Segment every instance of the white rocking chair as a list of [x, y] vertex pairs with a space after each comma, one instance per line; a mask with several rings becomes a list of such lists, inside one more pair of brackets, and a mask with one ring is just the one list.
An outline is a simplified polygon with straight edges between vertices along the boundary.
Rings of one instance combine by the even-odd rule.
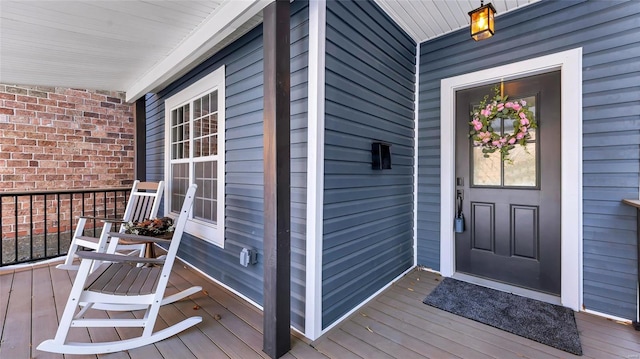
[[[132, 221], [137, 222], [156, 217], [160, 205], [160, 201], [164, 187], [163, 181], [157, 182], [141, 182], [137, 179], [133, 184], [127, 204], [122, 218], [104, 218], [83, 216], [79, 218], [67, 255], [63, 264], [58, 265], [56, 269], [77, 270], [79, 266], [73, 264], [74, 259], [78, 251], [81, 247], [92, 249], [98, 252], [107, 252], [114, 253], [115, 251], [130, 250], [129, 254], [138, 254], [143, 257], [145, 244], [131, 245], [117, 245], [117, 237], [115, 242], [109, 245], [108, 240], [108, 233], [111, 231], [114, 224], [120, 224]], [[84, 235], [85, 227], [88, 220], [98, 220], [103, 222], [101, 233], [99, 238]], [[123, 233], [125, 229], [121, 224], [119, 232]], [[95, 265], [100, 264], [97, 261]]]
[[[101, 354], [127, 350], [150, 344], [165, 339], [201, 322], [202, 318], [198, 316], [191, 317], [160, 331], [153, 332], [160, 307], [166, 302], [163, 298], [169, 277], [193, 202], [197, 185], [191, 185], [188, 190], [171, 240], [113, 232], [109, 234], [132, 240], [154, 243], [170, 243], [166, 255], [156, 258], [142, 258], [135, 256], [85, 251], [79, 251], [78, 255], [82, 260], [55, 337], [40, 344], [37, 349], [43, 351], [66, 354]], [[81, 343], [67, 342], [67, 336], [71, 327], [142, 327], [143, 331], [140, 337], [111, 342]], [[95, 309], [101, 306], [108, 306], [110, 310], [128, 310], [132, 307], [146, 309], [142, 319], [119, 319], [87, 318], [89, 309]], [[195, 286], [173, 296], [173, 300], [201, 291], [201, 287]], [[90, 272], [94, 260], [105, 261], [95, 271]], [[136, 266], [140, 263], [153, 264], [153, 266]]]

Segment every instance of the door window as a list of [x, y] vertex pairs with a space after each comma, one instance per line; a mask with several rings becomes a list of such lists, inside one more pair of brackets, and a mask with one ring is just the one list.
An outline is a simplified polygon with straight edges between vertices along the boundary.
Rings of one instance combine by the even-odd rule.
[[[477, 187], [522, 188], [538, 188], [538, 177], [539, 167], [537, 143], [538, 142], [536, 129], [529, 129], [531, 137], [527, 142], [526, 148], [522, 146], [517, 145], [509, 153], [509, 160], [503, 161], [501, 159], [500, 152], [489, 153], [486, 157], [481, 148], [473, 146], [473, 140], [469, 139], [472, 153], [470, 162], [472, 177], [472, 186]], [[499, 128], [501, 134], [509, 133], [513, 133], [513, 119], [505, 119], [497, 118], [493, 121], [492, 126], [496, 132]], [[536, 110], [536, 96], [531, 96], [517, 99], [518, 100], [525, 100], [532, 112], [538, 117]]]

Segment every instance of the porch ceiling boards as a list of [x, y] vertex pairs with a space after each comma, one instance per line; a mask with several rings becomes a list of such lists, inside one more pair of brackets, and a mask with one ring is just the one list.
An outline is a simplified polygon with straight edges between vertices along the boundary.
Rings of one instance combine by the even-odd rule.
[[[0, 8], [0, 83], [122, 91], [127, 91], [127, 100], [131, 101], [173, 80], [262, 22], [262, 8], [273, 0], [170, 0], [166, 1], [60, 0], [1, 0]], [[467, 12], [479, 6], [480, 2], [475, 0], [424, 0], [420, 1], [402, 0], [374, 0], [419, 43], [468, 25]], [[498, 15], [538, 0], [492, 0]]]
[[[450, 32], [469, 26], [469, 19], [468, 12], [481, 6], [479, 0], [423, 0], [419, 1], [403, 0], [375, 0], [376, 3], [418, 43], [426, 41]], [[485, 0], [486, 4], [491, 2], [496, 10], [497, 16], [520, 7], [539, 1], [540, 0]]]
[[[421, 300], [438, 284], [441, 277], [427, 272], [413, 271], [342, 323], [311, 344], [294, 335], [291, 350], [281, 358], [301, 358], [475, 358], [635, 358], [640, 352], [640, 336], [632, 327], [618, 324], [606, 319], [583, 313], [575, 315], [585, 356], [578, 357], [518, 336], [424, 305]], [[201, 285], [205, 291], [190, 298], [162, 307], [158, 326], [174, 323], [194, 314], [195, 306], [199, 306], [196, 314], [204, 317], [202, 323], [164, 341], [125, 352], [110, 354], [108, 358], [267, 358], [262, 351], [262, 315], [259, 310], [180, 263], [176, 263], [167, 291], [171, 293], [192, 285]], [[56, 269], [54, 265], [41, 264], [35, 267], [13, 271], [7, 268], [0, 271], [0, 352], [3, 358], [62, 358], [62, 356], [36, 351], [35, 347], [43, 340], [53, 337], [75, 273]], [[76, 340], [113, 340], [131, 335], [132, 329], [87, 329], [74, 328]]]
[[176, 78], [262, 22], [261, 9], [269, 0], [235, 2], [231, 0], [149, 1], [80, 0], [76, 1], [48, 0], [1, 0], [0, 5], [0, 83], [64, 87], [144, 93], [156, 87], [145, 76], [166, 81]]

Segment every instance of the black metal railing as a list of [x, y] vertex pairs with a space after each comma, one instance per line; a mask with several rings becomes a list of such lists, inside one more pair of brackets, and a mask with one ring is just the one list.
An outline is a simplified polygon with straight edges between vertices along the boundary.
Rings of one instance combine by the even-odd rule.
[[[96, 189], [60, 190], [8, 192], [0, 192], [0, 266], [29, 262], [57, 257], [66, 254], [79, 216], [107, 217], [119, 218], [123, 216], [131, 188], [103, 188]], [[87, 221], [84, 234], [96, 236], [101, 229], [101, 221]]]

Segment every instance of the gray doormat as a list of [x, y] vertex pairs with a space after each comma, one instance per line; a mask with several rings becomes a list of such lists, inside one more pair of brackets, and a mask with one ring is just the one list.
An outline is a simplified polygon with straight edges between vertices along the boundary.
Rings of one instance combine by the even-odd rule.
[[576, 355], [582, 355], [582, 349], [573, 311], [571, 309], [464, 282], [450, 278], [446, 278], [422, 301], [426, 304], [497, 328]]

